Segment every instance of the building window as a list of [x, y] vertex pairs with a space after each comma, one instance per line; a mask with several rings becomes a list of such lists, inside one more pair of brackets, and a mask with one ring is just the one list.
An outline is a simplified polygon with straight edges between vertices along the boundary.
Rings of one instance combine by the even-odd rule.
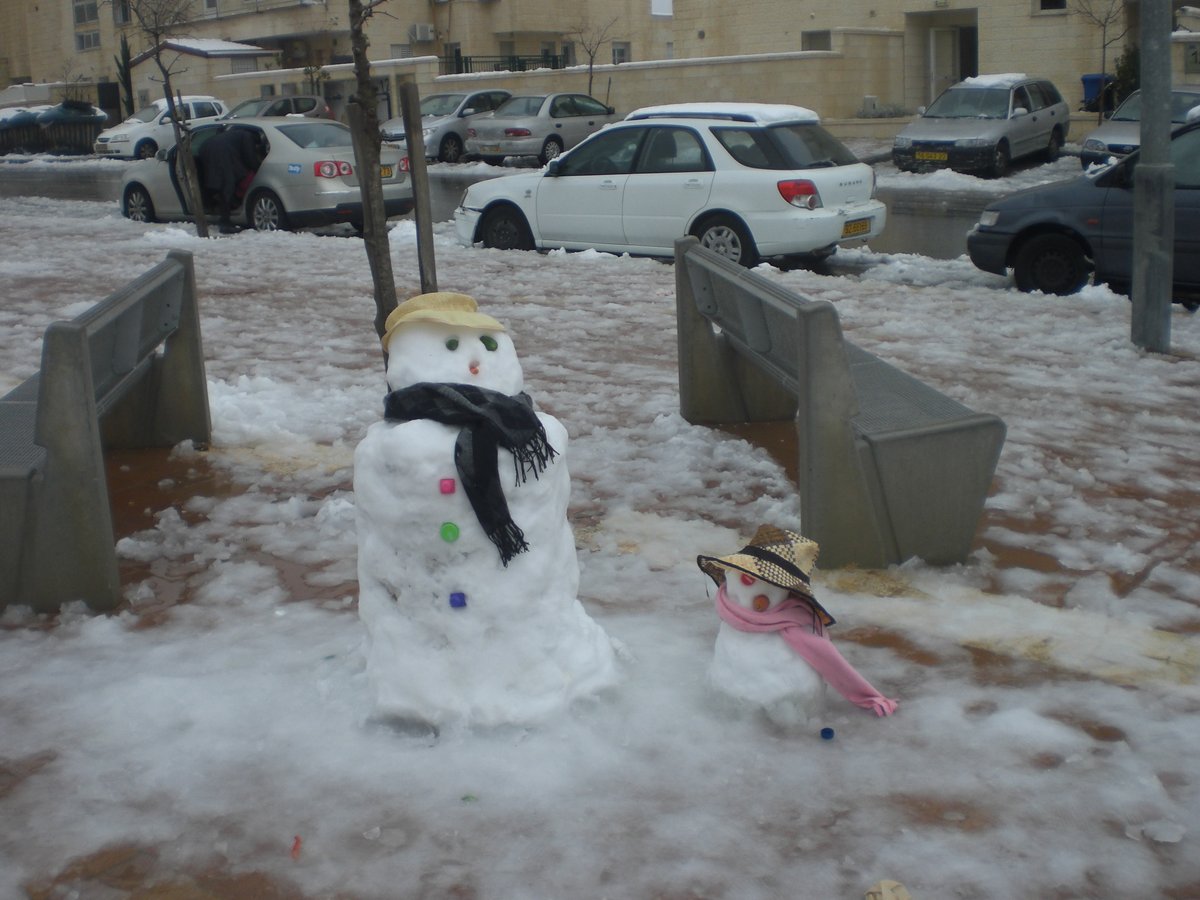
[[665, 53], [664, 58], [669, 60], [675, 58], [674, 45], [673, 41], [665, 43]]
[[651, 0], [650, 4], [652, 16], [660, 16], [669, 17], [673, 15], [673, 0]]
[[256, 57], [252, 56], [240, 56], [231, 58], [231, 73], [235, 74], [253, 72], [258, 71], [258, 61]]
[[631, 61], [631, 44], [627, 42], [614, 41], [612, 44], [612, 63], [619, 64]]
[[802, 31], [801, 38], [801, 51], [828, 51], [832, 50], [832, 45], [831, 32], [827, 30], [820, 31]]
[[1068, 8], [1066, 0], [1037, 0], [1036, 9], [1039, 11], [1064, 11]]
[[130, 23], [132, 19], [129, 2], [129, 0], [113, 0], [113, 13], [114, 23], [118, 26], [126, 25]]
[[389, 52], [392, 59], [405, 59], [412, 58], [413, 53], [411, 44], [391, 44]]
[[74, 24], [81, 25], [98, 21], [98, 7], [97, 0], [74, 0]]
[[75, 36], [75, 43], [77, 52], [99, 49], [100, 45], [100, 36], [98, 31], [88, 31], [86, 32], [78, 32]]
[[216, 12], [218, 9], [218, 0], [205, 0], [204, 7], [206, 11], [211, 11]]

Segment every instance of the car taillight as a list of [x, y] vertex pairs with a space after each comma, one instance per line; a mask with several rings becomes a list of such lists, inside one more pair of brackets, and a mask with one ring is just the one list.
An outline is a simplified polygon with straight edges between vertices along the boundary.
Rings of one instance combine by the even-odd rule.
[[822, 204], [816, 185], [811, 181], [803, 179], [780, 181], [777, 185], [780, 194], [787, 203], [800, 208], [811, 209], [821, 208]]
[[406, 173], [410, 171], [410, 162], [409, 157], [406, 156], [401, 159], [400, 164], [400, 171]]
[[476, 129], [470, 126], [467, 130], [467, 134], [469, 138], [473, 138], [477, 137]]
[[507, 137], [527, 137], [531, 135], [531, 131], [526, 128], [506, 128], [504, 132]]
[[328, 178], [341, 177], [353, 175], [353, 167], [349, 162], [332, 160], [320, 161], [314, 163], [314, 173], [315, 177]]

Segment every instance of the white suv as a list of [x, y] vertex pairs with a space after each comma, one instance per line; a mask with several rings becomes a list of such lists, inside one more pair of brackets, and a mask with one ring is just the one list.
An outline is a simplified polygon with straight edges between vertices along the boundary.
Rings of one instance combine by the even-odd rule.
[[747, 103], [688, 103], [639, 109], [593, 135], [539, 171], [488, 180], [469, 186], [454, 218], [459, 242], [503, 249], [588, 249], [671, 257], [676, 239], [689, 234], [697, 236], [702, 244], [748, 267], [767, 257], [832, 254], [840, 243], [879, 236], [886, 222], [886, 206], [875, 198], [875, 172], [820, 126], [817, 114], [801, 107]]
[[[158, 150], [172, 147], [175, 142], [174, 131], [166, 100], [160, 99], [140, 110], [120, 124], [100, 132], [93, 146], [94, 152], [100, 155], [143, 159], [153, 157]], [[220, 100], [211, 96], [194, 95], [183, 97], [185, 117], [191, 125], [212, 121], [226, 113], [228, 107]]]

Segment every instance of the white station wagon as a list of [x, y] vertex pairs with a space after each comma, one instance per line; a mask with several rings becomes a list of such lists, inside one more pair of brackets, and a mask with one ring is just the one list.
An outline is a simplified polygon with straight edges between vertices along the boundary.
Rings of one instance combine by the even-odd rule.
[[638, 109], [618, 123], [610, 124], [540, 170], [471, 184], [454, 216], [459, 242], [501, 249], [589, 249], [656, 256], [673, 256], [675, 239], [691, 234], [704, 245], [748, 267], [765, 258], [794, 255], [830, 255], [842, 242], [860, 242], [881, 234], [886, 222], [886, 206], [875, 198], [875, 172], [822, 127], [815, 112], [795, 106], [743, 103], [688, 103]]

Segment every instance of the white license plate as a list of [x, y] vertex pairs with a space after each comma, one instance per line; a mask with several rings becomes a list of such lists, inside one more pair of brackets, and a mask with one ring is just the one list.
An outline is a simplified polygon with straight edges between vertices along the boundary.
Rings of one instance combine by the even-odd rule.
[[497, 152], [500, 150], [500, 146], [497, 144], [484, 144], [480, 146], [481, 152]]

